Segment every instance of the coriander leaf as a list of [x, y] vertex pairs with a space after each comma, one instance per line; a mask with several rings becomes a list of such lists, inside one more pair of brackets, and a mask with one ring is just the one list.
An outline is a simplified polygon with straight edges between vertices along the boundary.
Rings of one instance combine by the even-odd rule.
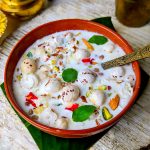
[[82, 122], [88, 119], [92, 113], [96, 110], [96, 107], [92, 105], [84, 105], [79, 107], [73, 112], [72, 117], [73, 121], [78, 122]]
[[73, 82], [77, 79], [78, 73], [75, 69], [71, 68], [67, 68], [69, 69], [65, 69], [62, 74], [62, 77], [64, 81], [69, 82]]
[[34, 55], [30, 52], [28, 52], [27, 56], [30, 58], [34, 57], [32, 56]]
[[106, 37], [97, 35], [93, 35], [88, 41], [88, 42], [93, 43], [98, 45], [102, 45], [105, 44], [108, 40]]

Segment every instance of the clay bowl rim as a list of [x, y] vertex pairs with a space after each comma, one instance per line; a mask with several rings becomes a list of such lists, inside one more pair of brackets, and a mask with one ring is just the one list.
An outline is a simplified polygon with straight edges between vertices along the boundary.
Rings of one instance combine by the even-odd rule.
[[135, 101], [138, 95], [140, 87], [141, 82], [141, 78], [140, 69], [138, 62], [136, 61], [132, 63], [133, 67], [135, 71], [136, 77], [136, 83], [133, 94], [131, 98], [126, 106], [120, 113], [110, 120], [105, 123], [98, 126], [86, 129], [78, 130], [67, 130], [50, 127], [47, 126], [32, 120], [15, 102], [15, 101], [11, 95], [12, 91], [9, 91], [8, 85], [7, 82], [7, 70], [8, 66], [12, 64], [9, 63], [9, 61], [17, 46], [22, 43], [25, 38], [33, 32], [36, 32], [36, 30], [40, 30], [40, 28], [44, 28], [43, 27], [52, 23], [63, 23], [64, 21], [79, 22], [83, 23], [90, 24], [96, 27], [99, 27], [107, 32], [111, 33], [111, 34], [117, 38], [117, 42], [118, 40], [122, 41], [129, 51], [125, 53], [129, 53], [133, 52], [133, 49], [132, 48], [125, 39], [122, 38], [119, 34], [107, 27], [101, 24], [86, 20], [78, 19], [62, 19], [64, 20], [59, 20], [51, 22], [46, 23], [37, 27], [33, 29], [22, 37], [13, 48], [7, 60], [4, 73], [4, 86], [6, 91], [6, 95], [7, 95], [9, 101], [15, 109], [19, 114], [22, 117], [27, 121], [41, 130], [51, 134], [54, 135], [60, 134], [60, 137], [64, 137], [66, 136], [68, 137], [69, 135], [74, 137], [75, 136], [82, 137], [82, 135], [93, 135], [93, 133], [96, 133], [106, 129], [107, 128], [111, 126], [119, 120], [129, 109]]

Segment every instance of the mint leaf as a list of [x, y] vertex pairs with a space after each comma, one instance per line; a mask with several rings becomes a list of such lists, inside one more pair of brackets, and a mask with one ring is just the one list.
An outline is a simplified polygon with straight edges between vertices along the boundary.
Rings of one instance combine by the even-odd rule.
[[88, 41], [88, 42], [93, 43], [98, 45], [102, 45], [105, 44], [108, 40], [106, 37], [97, 35], [93, 35]]
[[27, 56], [30, 58], [34, 57], [32, 56], [34, 55], [30, 52], [28, 52]]
[[88, 119], [91, 115], [96, 109], [96, 107], [92, 105], [84, 105], [79, 107], [73, 112], [72, 117], [73, 121], [78, 122], [82, 122]]
[[62, 74], [62, 77], [64, 81], [69, 82], [73, 82], [77, 79], [78, 73], [75, 69], [71, 68], [67, 68], [69, 69], [65, 69]]

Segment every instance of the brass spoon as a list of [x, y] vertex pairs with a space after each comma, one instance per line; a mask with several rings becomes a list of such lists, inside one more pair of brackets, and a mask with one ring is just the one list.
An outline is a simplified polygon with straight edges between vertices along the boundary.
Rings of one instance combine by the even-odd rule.
[[150, 57], [150, 45], [149, 45], [145, 47], [129, 54], [123, 56], [109, 61], [105, 62], [101, 64], [104, 70], [108, 69], [113, 67], [120, 66], [127, 64], [131, 62], [145, 58]]

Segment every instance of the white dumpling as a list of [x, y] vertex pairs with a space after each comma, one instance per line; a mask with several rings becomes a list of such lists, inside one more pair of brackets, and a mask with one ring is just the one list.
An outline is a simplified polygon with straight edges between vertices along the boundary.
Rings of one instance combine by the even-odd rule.
[[89, 83], [93, 83], [94, 82], [96, 78], [96, 74], [90, 70], [88, 69], [86, 69], [80, 72], [79, 73], [79, 77], [78, 78], [80, 82], [84, 84]]
[[21, 63], [21, 69], [22, 73], [28, 74], [33, 73], [37, 70], [37, 68], [36, 61], [32, 59], [28, 58], [24, 59]]
[[39, 116], [39, 121], [46, 125], [53, 127], [55, 126], [55, 123], [58, 117], [58, 114], [50, 109], [48, 108], [44, 110]]
[[43, 86], [42, 85], [43, 90], [47, 93], [52, 94], [56, 92], [60, 91], [60, 90], [62, 87], [61, 81], [59, 79], [55, 78], [48, 78], [44, 80], [42, 84]]
[[80, 61], [84, 58], [89, 58], [90, 56], [90, 52], [87, 50], [83, 49], [79, 49], [79, 51], [78, 49], [74, 55], [75, 59], [78, 61]]
[[130, 83], [132, 85], [130, 86], [134, 86], [135, 82], [135, 76], [133, 75], [129, 75], [126, 79], [126, 81]]
[[27, 74], [23, 75], [23, 77], [20, 82], [21, 86], [24, 88], [30, 89], [35, 88], [37, 87], [39, 82], [38, 77], [34, 74]]
[[100, 106], [104, 104], [105, 100], [104, 92], [101, 90], [93, 90], [89, 97], [90, 101], [96, 106]]
[[80, 92], [79, 88], [77, 87], [79, 86], [73, 85], [69, 85], [65, 87], [64, 87], [61, 92], [61, 97], [63, 102], [65, 103], [69, 103], [73, 102], [78, 99]]
[[103, 48], [106, 52], [111, 53], [115, 50], [115, 45], [112, 43], [106, 43], [103, 47]]
[[44, 66], [42, 66], [37, 70], [37, 74], [40, 80], [43, 80], [47, 78], [48, 77], [48, 73], [49, 69], [48, 66], [42, 65]]
[[41, 57], [45, 55], [45, 51], [43, 47], [37, 47], [35, 51], [35, 55], [38, 57]]
[[111, 74], [111, 77], [115, 79], [119, 79], [123, 77], [125, 74], [125, 69], [122, 67], [115, 67], [110, 70]]
[[50, 114], [49, 119], [49, 123], [50, 121], [49, 125], [53, 127], [55, 127], [55, 122], [56, 122], [58, 118], [58, 114], [54, 111], [52, 111], [52, 108], [49, 112], [49, 116]]
[[68, 119], [66, 118], [60, 118], [56, 120], [56, 127], [60, 129], [67, 129], [68, 127]]
[[124, 82], [122, 85], [121, 90], [120, 88], [119, 93], [121, 97], [126, 99], [131, 97], [133, 94], [133, 88], [132, 88], [130, 83], [128, 82]]

